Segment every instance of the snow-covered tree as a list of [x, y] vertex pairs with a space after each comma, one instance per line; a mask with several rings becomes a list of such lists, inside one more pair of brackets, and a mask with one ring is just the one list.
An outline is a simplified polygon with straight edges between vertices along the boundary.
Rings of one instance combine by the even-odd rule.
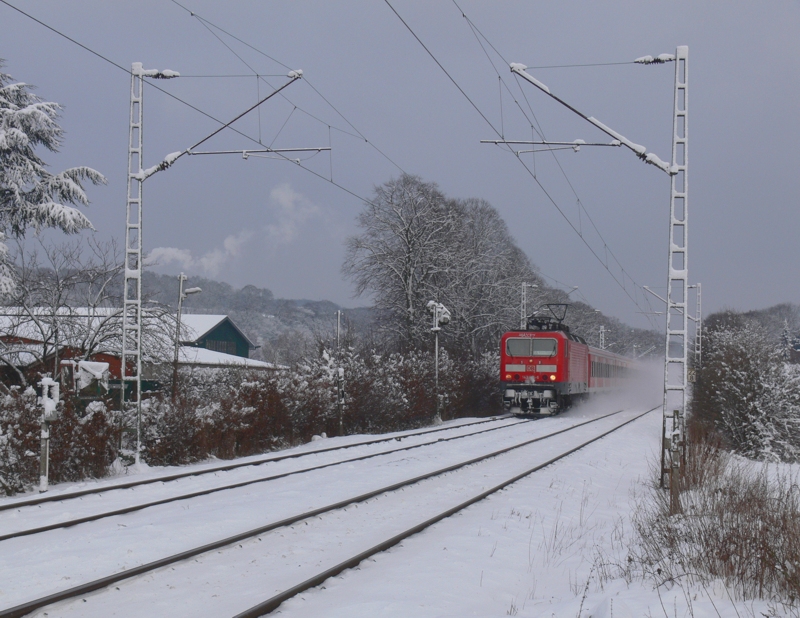
[[478, 199], [458, 200], [446, 199], [435, 183], [425, 182], [416, 176], [404, 175], [376, 188], [373, 200], [367, 203], [358, 220], [362, 232], [348, 239], [343, 272], [354, 281], [359, 294], [366, 292], [373, 294], [376, 308], [384, 315], [384, 328], [393, 335], [397, 349], [406, 350], [427, 345], [430, 340], [430, 325], [425, 303], [433, 299], [444, 303], [451, 311], [454, 320], [440, 335], [455, 349], [475, 357], [483, 352], [486, 345], [494, 345], [500, 332], [518, 326], [521, 282], [537, 283], [544, 288], [524, 253], [518, 248], [501, 217], [489, 203]]
[[695, 386], [692, 407], [693, 414], [717, 427], [734, 449], [749, 457], [771, 460], [784, 460], [795, 461], [800, 459], [800, 375], [798, 367], [784, 362], [767, 329], [755, 321], [733, 311], [709, 316], [704, 347], [704, 361]]
[[70, 168], [54, 175], [48, 171], [44, 160], [37, 155], [36, 148], [43, 147], [52, 152], [57, 152], [62, 142], [63, 132], [58, 123], [60, 107], [57, 103], [44, 101], [33, 93], [30, 85], [13, 81], [11, 76], [0, 71], [0, 291], [8, 291], [13, 285], [13, 272], [7, 261], [6, 237], [22, 237], [27, 229], [56, 228], [68, 234], [92, 227], [86, 216], [73, 205], [85, 205], [89, 202], [82, 185], [86, 180], [96, 184], [105, 184], [105, 178], [98, 172], [85, 166]]
[[394, 179], [375, 188], [373, 199], [365, 204], [365, 209], [357, 218], [363, 232], [348, 239], [343, 272], [355, 282], [358, 295], [367, 292], [374, 294], [376, 307], [388, 316], [387, 326], [405, 347], [413, 344], [429, 290], [432, 277], [439, 271], [447, 267], [446, 247], [442, 241], [455, 223], [443, 196], [436, 184], [423, 182], [419, 177], [404, 174], [398, 179]]
[[446, 336], [460, 348], [469, 352], [470, 358], [478, 358], [486, 348], [494, 348], [502, 333], [518, 326], [521, 286], [523, 282], [540, 286], [528, 291], [533, 301], [530, 305], [531, 311], [536, 304], [536, 291], [546, 289], [544, 283], [535, 273], [526, 255], [518, 247], [496, 209], [483, 199], [452, 200], [449, 205], [454, 221], [453, 228], [443, 242], [447, 248], [446, 268], [434, 275], [432, 295], [450, 309], [453, 319], [446, 331]]

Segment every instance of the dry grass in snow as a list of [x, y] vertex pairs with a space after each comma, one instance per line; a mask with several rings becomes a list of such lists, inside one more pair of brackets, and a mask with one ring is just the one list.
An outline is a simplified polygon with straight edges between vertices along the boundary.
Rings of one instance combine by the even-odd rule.
[[632, 569], [640, 568], [642, 575], [653, 580], [659, 588], [679, 586], [685, 589], [722, 586], [731, 604], [761, 599], [769, 603], [770, 612], [757, 615], [800, 615], [800, 493], [797, 470], [787, 466], [770, 465], [741, 459], [721, 449], [711, 441], [703, 440], [689, 445], [685, 474], [681, 480], [680, 514], [669, 516], [669, 494], [654, 484], [639, 500], [632, 519], [639, 538], [632, 552]]

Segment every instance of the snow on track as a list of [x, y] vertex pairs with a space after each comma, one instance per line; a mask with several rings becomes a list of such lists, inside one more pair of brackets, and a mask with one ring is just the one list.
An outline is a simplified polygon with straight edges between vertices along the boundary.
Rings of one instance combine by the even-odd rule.
[[[657, 590], [653, 582], [616, 578], [615, 566], [626, 562], [628, 545], [633, 539], [630, 517], [637, 504], [634, 495], [653, 479], [649, 464], [657, 460], [660, 445], [661, 415], [655, 412], [589, 446], [556, 464], [528, 477], [420, 533], [385, 552], [283, 603], [276, 614], [284, 618], [388, 618], [460, 616], [516, 616], [520, 618], [559, 618], [563, 617], [630, 618], [668, 615], [725, 618], [776, 615], [767, 601], [732, 602], [722, 586], [696, 587], [664, 586]], [[602, 579], [598, 566], [610, 573], [611, 579]]]
[[203, 473], [197, 476], [187, 476], [170, 482], [127, 489], [109, 489], [103, 493], [87, 495], [70, 501], [57, 501], [36, 505], [0, 511], [0, 542], [6, 536], [23, 531], [70, 522], [83, 517], [90, 517], [160, 501], [188, 498], [187, 494], [228, 489], [231, 485], [266, 481], [277, 475], [301, 473], [313, 467], [340, 464], [359, 457], [379, 456], [394, 451], [422, 446], [444, 440], [469, 437], [474, 433], [505, 430], [515, 427], [521, 421], [506, 421], [476, 428], [471, 425], [462, 425], [446, 433], [430, 436], [428, 432], [355, 447], [347, 447], [344, 451], [335, 449], [313, 452], [300, 459], [292, 458], [239, 468], [223, 472]]
[[[412, 430], [384, 434], [378, 438], [365, 439], [364, 435], [357, 435], [338, 437], [329, 441], [315, 441], [266, 456], [258, 455], [240, 458], [235, 461], [221, 464], [215, 461], [186, 466], [149, 467], [145, 464], [127, 469], [124, 477], [110, 478], [52, 485], [46, 494], [25, 495], [8, 498], [0, 498], [0, 511], [49, 502], [71, 499], [102, 492], [132, 488], [146, 484], [171, 482], [202, 475], [230, 471], [238, 468], [255, 466], [282, 460], [371, 445], [410, 438], [424, 437], [443, 432], [449, 432], [491, 423], [498, 427], [504, 424], [515, 424], [520, 422], [508, 415], [486, 419], [459, 419], [446, 422], [443, 426], [434, 429]], [[127, 477], [128, 471], [132, 471], [133, 481]], [[336, 446], [329, 446], [329, 442], [333, 442]]]
[[[58, 615], [231, 615], [265, 599], [275, 589], [287, 587], [454, 504], [511, 475], [516, 468], [527, 469], [539, 458], [543, 460], [625, 419], [613, 417], [508, 454], [348, 508], [260, 536], [262, 537], [121, 583], [106, 592], [89, 594], [84, 601], [56, 605]], [[269, 493], [248, 491], [235, 498], [226, 493], [224, 502], [209, 495], [188, 509], [159, 511], [159, 506], [146, 518], [127, 522], [128, 528], [120, 535], [117, 521], [100, 533], [93, 524], [91, 535], [75, 534], [81, 527], [37, 535], [35, 547], [17, 548], [16, 556], [23, 562], [0, 592], [1, 606], [8, 607], [28, 599], [149, 560], [148, 551], [163, 555], [206, 542], [211, 531], [215, 538], [281, 518], [281, 513], [294, 513], [375, 487], [456, 461], [507, 445], [508, 435], [480, 441], [458, 441], [442, 444], [435, 453], [415, 451], [378, 463], [372, 460], [306, 475], [280, 487], [269, 484]], [[523, 426], [528, 435], [544, 434], [576, 422], [564, 417], [545, 423], [531, 423]], [[54, 581], [47, 573], [70, 573], [70, 581]], [[513, 442], [522, 441], [521, 426]], [[46, 571], [41, 570], [41, 563], [50, 565]]]
[[[596, 557], [625, 559], [624, 541], [630, 532], [631, 491], [649, 476], [648, 459], [654, 460], [658, 453], [661, 416], [656, 411], [555, 464], [516, 483], [358, 566], [280, 605], [279, 616], [289, 618], [375, 618], [429, 618], [445, 616], [515, 616], [527, 618], [552, 618], [584, 616], [631, 618], [665, 615], [658, 597], [649, 583], [617, 581], [600, 585], [593, 564]], [[684, 599], [681, 591], [660, 591], [671, 617], [674, 596]], [[694, 616], [717, 616], [716, 612], [699, 612], [696, 604]]]

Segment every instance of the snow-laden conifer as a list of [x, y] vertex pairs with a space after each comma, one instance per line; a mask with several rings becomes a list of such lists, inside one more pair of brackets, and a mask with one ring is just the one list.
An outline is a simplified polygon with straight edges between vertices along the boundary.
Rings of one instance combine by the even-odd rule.
[[10, 75], [0, 72], [0, 292], [7, 291], [13, 286], [11, 271], [5, 257], [7, 252], [4, 240], [9, 236], [22, 237], [27, 229], [57, 228], [68, 234], [92, 227], [87, 217], [78, 208], [69, 205], [88, 205], [88, 199], [82, 185], [86, 180], [96, 184], [105, 184], [105, 178], [96, 170], [83, 166], [70, 168], [54, 175], [46, 169], [46, 163], [35, 151], [40, 147], [56, 153], [62, 143], [63, 131], [58, 123], [60, 104], [45, 101], [32, 93], [30, 85], [14, 81]]

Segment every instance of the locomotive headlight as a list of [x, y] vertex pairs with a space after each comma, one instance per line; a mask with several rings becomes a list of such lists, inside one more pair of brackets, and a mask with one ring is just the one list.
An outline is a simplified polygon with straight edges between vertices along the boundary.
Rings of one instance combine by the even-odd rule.
[[505, 375], [506, 380], [511, 380], [512, 376], [511, 374], [506, 374], [506, 377]]
[[555, 381], [556, 379], [556, 375], [550, 375], [550, 379], [551, 381]]

